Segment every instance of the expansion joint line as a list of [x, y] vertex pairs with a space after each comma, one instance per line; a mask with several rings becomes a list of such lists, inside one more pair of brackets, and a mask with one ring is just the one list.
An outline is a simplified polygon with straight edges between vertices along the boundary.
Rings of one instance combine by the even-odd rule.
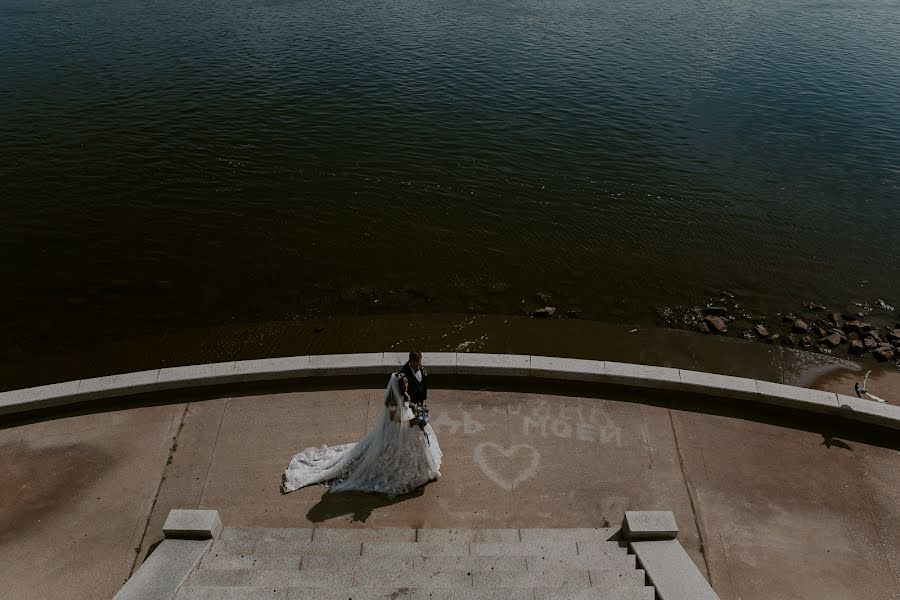
[[133, 575], [138, 566], [138, 561], [140, 557], [140, 552], [147, 534], [152, 516], [164, 481], [169, 467], [172, 463], [174, 454], [177, 449], [178, 438], [184, 425], [186, 416], [190, 403], [186, 403], [184, 410], [180, 418], [179, 423], [172, 440], [164, 467], [156, 490], [153, 497], [139, 542], [135, 550], [135, 555], [129, 575]]
[[706, 552], [706, 547], [703, 533], [700, 522], [698, 513], [694, 499], [691, 485], [686, 471], [683, 457], [681, 452], [676, 429], [674, 425], [674, 420], [672, 413], [671, 404], [667, 407], [678, 459], [694, 519], [700, 545], [700, 549], [703, 559], [710, 585], [712, 585], [712, 576]]

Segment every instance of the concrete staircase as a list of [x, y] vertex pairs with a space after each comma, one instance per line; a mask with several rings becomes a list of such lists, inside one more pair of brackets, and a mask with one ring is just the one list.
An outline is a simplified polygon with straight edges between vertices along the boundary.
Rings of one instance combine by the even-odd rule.
[[655, 588], [646, 585], [644, 571], [636, 568], [635, 558], [616, 542], [607, 541], [618, 529], [347, 529], [343, 528], [279, 529], [226, 528], [176, 595], [176, 600], [543, 600], [547, 599], [620, 600], [654, 600]]

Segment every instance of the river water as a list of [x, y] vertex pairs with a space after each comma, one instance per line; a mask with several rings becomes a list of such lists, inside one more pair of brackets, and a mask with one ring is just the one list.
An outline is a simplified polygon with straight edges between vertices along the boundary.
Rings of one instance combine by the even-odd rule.
[[895, 0], [699, 0], [614, 2], [606, 0], [342, 0], [0, 0], [0, 329], [11, 359], [134, 336], [215, 326], [375, 313], [522, 313], [546, 303], [603, 322], [659, 324], [659, 308], [697, 304], [727, 289], [753, 311], [772, 314], [810, 300], [830, 307], [900, 301], [900, 4]]

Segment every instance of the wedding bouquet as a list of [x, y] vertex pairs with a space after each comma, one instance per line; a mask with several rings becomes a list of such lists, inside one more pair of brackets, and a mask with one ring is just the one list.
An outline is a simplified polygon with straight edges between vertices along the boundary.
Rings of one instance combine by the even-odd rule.
[[429, 422], [429, 412], [427, 407], [424, 405], [412, 405], [413, 415], [414, 415], [410, 422], [411, 425], [418, 425], [425, 436], [427, 442], [430, 446], [430, 440], [427, 431], [425, 431], [425, 427]]

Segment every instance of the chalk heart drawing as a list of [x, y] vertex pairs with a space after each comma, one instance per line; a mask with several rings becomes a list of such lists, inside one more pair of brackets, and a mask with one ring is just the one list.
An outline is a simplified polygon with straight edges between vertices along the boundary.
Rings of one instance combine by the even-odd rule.
[[[511, 492], [516, 486], [532, 477], [537, 471], [540, 459], [540, 455], [536, 448], [525, 444], [516, 445], [507, 449], [493, 442], [482, 442], [474, 448], [474, 459], [485, 475], [503, 489]], [[510, 463], [521, 451], [530, 461], [510, 480], [504, 477], [501, 472], [504, 465]]]

